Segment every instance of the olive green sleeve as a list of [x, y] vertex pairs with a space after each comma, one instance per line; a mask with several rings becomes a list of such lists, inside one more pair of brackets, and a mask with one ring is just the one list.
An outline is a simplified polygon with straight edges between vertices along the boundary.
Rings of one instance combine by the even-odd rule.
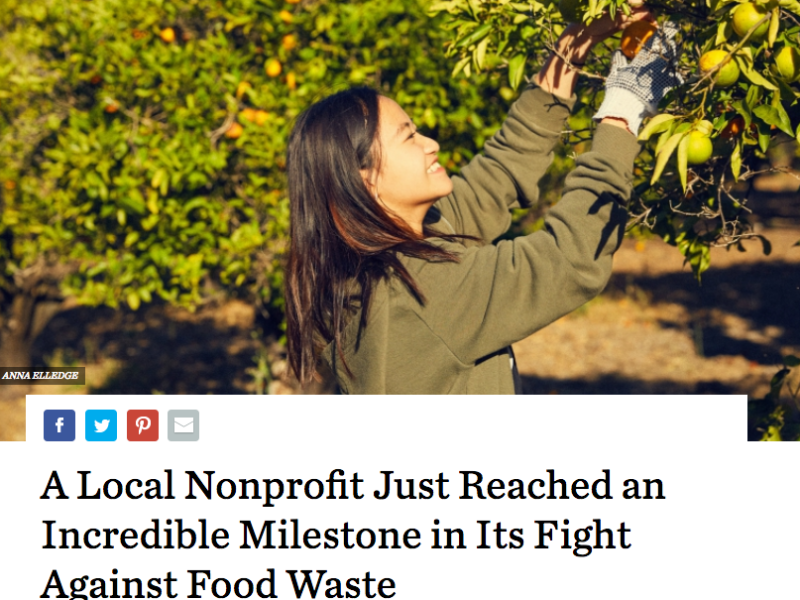
[[633, 161], [640, 148], [635, 137], [625, 130], [602, 123], [597, 127], [592, 150], [578, 157], [575, 169], [567, 176], [562, 199], [547, 213], [544, 229], [530, 235], [485, 246], [466, 248], [455, 243], [443, 243], [447, 248], [460, 253], [461, 261], [456, 264], [409, 260], [409, 265], [426, 298], [424, 306], [409, 300], [407, 309], [415, 312], [461, 362], [470, 364], [524, 338], [588, 301], [605, 287], [611, 272], [613, 254], [621, 241], [628, 213], [619, 205], [630, 197]]
[[568, 100], [557, 97], [538, 87], [527, 88], [512, 106], [502, 128], [486, 142], [483, 153], [477, 156], [452, 179], [454, 188], [451, 194], [437, 202], [432, 214], [443, 217], [452, 227], [440, 226], [439, 231], [471, 235], [490, 242], [507, 231], [511, 222], [510, 209], [534, 205], [539, 197], [539, 182], [552, 161], [554, 149], [575, 101], [574, 97]]

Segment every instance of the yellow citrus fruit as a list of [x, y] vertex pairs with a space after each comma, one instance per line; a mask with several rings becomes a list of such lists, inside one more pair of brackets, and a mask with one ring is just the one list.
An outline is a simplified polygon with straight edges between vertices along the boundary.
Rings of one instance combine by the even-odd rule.
[[[742, 38], [756, 23], [769, 14], [768, 9], [761, 5], [756, 4], [752, 2], [746, 2], [739, 5], [733, 12], [732, 26], [735, 32]], [[758, 40], [763, 38], [767, 33], [769, 25], [768, 19], [758, 27], [753, 33], [750, 38], [752, 40]]]
[[160, 31], [160, 36], [163, 41], [167, 43], [171, 43], [175, 41], [176, 35], [174, 29], [170, 27], [168, 27]]
[[241, 111], [240, 116], [241, 114], [242, 118], [249, 122], [254, 122], [256, 117], [256, 110], [252, 108], [246, 108]]
[[288, 87], [292, 90], [296, 89], [297, 84], [295, 72], [289, 72], [286, 77], [286, 82]]
[[700, 131], [692, 131], [689, 135], [689, 139], [687, 149], [687, 160], [688, 164], [695, 165], [704, 163], [710, 158], [713, 152], [713, 145], [710, 138]]
[[293, 14], [286, 10], [281, 10], [279, 13], [279, 17], [283, 22], [287, 23], [287, 24], [292, 22], [293, 20]]
[[[740, 74], [740, 70], [737, 64], [731, 60], [715, 73], [715, 82], [718, 87], [728, 87], [734, 84], [738, 79]], [[724, 50], [711, 50], [702, 55], [699, 61], [700, 70], [705, 73], [711, 70], [721, 63], [729, 53]]]
[[288, 34], [282, 37], [282, 45], [285, 50], [289, 51], [294, 49], [297, 45], [297, 38], [292, 34]]
[[302, 0], [286, 0], [287, 3], [292, 4], [297, 4]]
[[775, 68], [780, 77], [787, 82], [795, 82], [800, 76], [800, 52], [795, 48], [787, 46], [778, 51], [774, 57]]
[[624, 55], [631, 59], [635, 57], [641, 49], [644, 44], [654, 33], [656, 28], [652, 23], [645, 21], [636, 21], [627, 27], [623, 32], [620, 44], [620, 48]]
[[241, 81], [237, 86], [236, 90], [235, 95], [237, 99], [241, 99], [243, 97], [247, 90], [251, 89], [252, 85], [246, 81]]
[[276, 77], [280, 75], [282, 71], [282, 66], [279, 60], [273, 58], [267, 61], [265, 65], [265, 69], [266, 73], [269, 77]]
[[558, 8], [566, 22], [582, 22], [585, 11], [585, 7], [580, 0], [560, 0], [558, 4]]
[[234, 122], [230, 126], [225, 133], [225, 136], [231, 139], [236, 139], [240, 137], [243, 132], [243, 128], [241, 124]]

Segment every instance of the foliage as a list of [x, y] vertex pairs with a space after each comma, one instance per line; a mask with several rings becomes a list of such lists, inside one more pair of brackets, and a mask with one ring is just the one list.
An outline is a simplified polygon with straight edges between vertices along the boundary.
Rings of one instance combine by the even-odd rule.
[[257, 0], [161, 0], [123, 1], [5, 0], [0, 6], [0, 140], [0, 306], [20, 292], [25, 278], [58, 265], [66, 266], [55, 279], [62, 291], [82, 304], [137, 307], [156, 298], [191, 308], [218, 293], [228, 293], [254, 300], [280, 317], [282, 270], [288, 223], [284, 152], [294, 118], [314, 100], [349, 85], [368, 84], [395, 98], [422, 127], [443, 141], [442, 161], [452, 169], [469, 159], [500, 124], [514, 93], [499, 96], [500, 74], [493, 73], [473, 79], [450, 77], [450, 61], [440, 52], [447, 35], [440, 18], [430, 18], [418, 0], [364, 0], [356, 2]]
[[[800, 368], [800, 357], [789, 355], [784, 357], [782, 367], [771, 380], [770, 391], [763, 400], [748, 403], [750, 427], [749, 439], [761, 441], [774, 441], [793, 440], [800, 441]], [[783, 394], [784, 389], [788, 395]]]
[[[679, 25], [682, 51], [678, 67], [686, 82], [663, 99], [658, 112], [640, 132], [644, 147], [635, 167], [635, 201], [631, 207], [634, 225], [654, 232], [679, 249], [698, 276], [709, 266], [709, 249], [713, 246], [744, 248], [742, 242], [750, 238], [761, 238], [765, 254], [770, 252], [769, 243], [754, 232], [747, 217], [755, 209], [747, 203], [753, 177], [772, 168], [765, 165], [768, 148], [783, 139], [800, 139], [800, 87], [796, 81], [797, 49], [800, 42], [800, 4], [795, 0], [769, 0], [745, 8], [761, 13], [748, 30], [734, 30], [733, 11], [748, 3], [738, 0], [659, 0], [648, 3], [660, 21], [671, 20]], [[627, 0], [565, 1], [558, 5], [547, 1], [513, 2], [506, 0], [447, 0], [430, 7], [434, 14], [448, 14], [450, 34], [449, 53], [458, 59], [454, 73], [504, 72], [510, 85], [515, 89], [551, 49], [566, 24], [558, 6], [573, 12], [577, 6], [587, 23], [605, 12], [630, 11]], [[611, 52], [619, 45], [615, 38], [598, 48], [585, 68], [577, 92], [579, 101], [571, 135], [572, 140], [588, 138], [588, 129], [583, 126], [602, 100], [603, 82]], [[689, 164], [689, 143], [695, 131], [711, 137], [715, 147], [711, 159], [699, 165]], [[742, 73], [737, 82], [727, 88], [717, 84], [716, 74], [732, 60]], [[700, 58], [711, 50], [720, 50], [721, 61], [705, 60], [706, 72], [699, 69]], [[763, 38], [757, 34], [767, 24]]]

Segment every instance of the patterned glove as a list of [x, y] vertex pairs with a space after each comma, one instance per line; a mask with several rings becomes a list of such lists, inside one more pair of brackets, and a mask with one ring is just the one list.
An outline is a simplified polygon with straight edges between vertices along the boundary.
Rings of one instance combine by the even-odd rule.
[[656, 30], [654, 34], [647, 40], [637, 55], [629, 62], [619, 49], [612, 56], [611, 69], [606, 81], [606, 91], [604, 99], [594, 119], [598, 120], [604, 117], [614, 117], [623, 119], [627, 122], [629, 130], [636, 135], [644, 117], [655, 115], [657, 111], [657, 105], [668, 91], [684, 82], [683, 78], [675, 69], [678, 48], [673, 39], [679, 29], [675, 24], [668, 22]]

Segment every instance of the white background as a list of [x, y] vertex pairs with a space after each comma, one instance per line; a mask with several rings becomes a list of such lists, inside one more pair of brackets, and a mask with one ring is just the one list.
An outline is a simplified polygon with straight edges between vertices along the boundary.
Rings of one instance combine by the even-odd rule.
[[[396, 582], [396, 598], [610, 598], [741, 597], [764, 594], [796, 597], [800, 537], [798, 444], [759, 444], [746, 442], [746, 397], [599, 396], [585, 397], [402, 397], [30, 396], [27, 405], [27, 443], [0, 443], [3, 558], [0, 598], [39, 598], [54, 568], [64, 584], [81, 575], [110, 578], [112, 568], [119, 569], [118, 577], [178, 577], [179, 599], [189, 595], [188, 569], [210, 569], [213, 577], [261, 579], [274, 567], [278, 598], [296, 598], [285, 569], [326, 569], [327, 577], [390, 577]], [[62, 527], [132, 527], [143, 531], [155, 519], [182, 518], [188, 527], [204, 517], [211, 528], [225, 527], [232, 536], [227, 550], [45, 550], [45, 518]], [[298, 518], [302, 527], [387, 527], [420, 529], [422, 545], [417, 550], [241, 550], [241, 519], [262, 520]], [[278, 500], [272, 509], [257, 500], [184, 500], [188, 487], [186, 470], [216, 470], [215, 479], [274, 478], [324, 479], [336, 468], [361, 476], [363, 500]], [[580, 477], [591, 482], [610, 469], [613, 500], [461, 500], [461, 470], [481, 471], [485, 479], [547, 479], [547, 468], [569, 482]], [[631, 549], [601, 549], [582, 559], [562, 548], [558, 531], [548, 549], [536, 549], [537, 520], [570, 520], [571, 529], [590, 524], [595, 517], [614, 530], [624, 521]], [[176, 500], [79, 500], [79, 470], [91, 470], [92, 492], [107, 479], [165, 479], [164, 469], [173, 469]], [[375, 501], [371, 492], [382, 487], [382, 470], [392, 470], [399, 478], [433, 478], [444, 472], [450, 499]], [[478, 519], [524, 529], [525, 546], [517, 550], [478, 550]], [[83, 410], [114, 408], [118, 410], [118, 442], [90, 443], [83, 440]], [[131, 408], [160, 410], [160, 441], [151, 443], [127, 442], [125, 411]], [[76, 410], [76, 442], [43, 442], [43, 410], [59, 408]], [[200, 410], [200, 442], [167, 442], [167, 410]], [[660, 478], [664, 483], [665, 500], [623, 500], [621, 491], [627, 478]], [[432, 550], [430, 528], [438, 517], [441, 527], [462, 527], [466, 537], [466, 550]], [[57, 470], [70, 500], [40, 500], [52, 470]], [[202, 597], [213, 598], [208, 586]]]

